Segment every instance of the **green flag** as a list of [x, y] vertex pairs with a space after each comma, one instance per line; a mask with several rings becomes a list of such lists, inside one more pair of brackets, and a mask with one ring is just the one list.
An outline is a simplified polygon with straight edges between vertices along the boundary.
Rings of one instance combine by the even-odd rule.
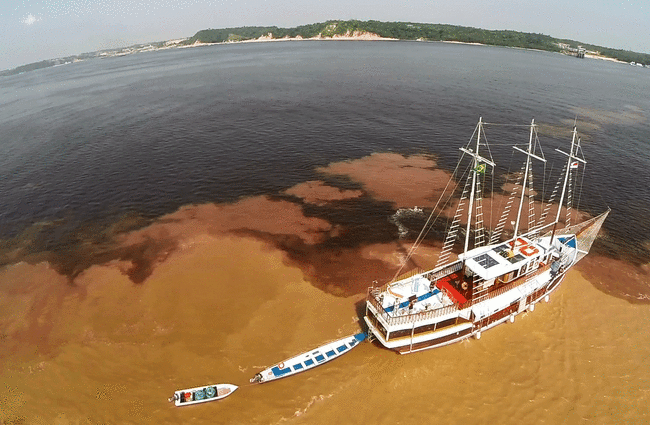
[[480, 164], [473, 170], [476, 171], [477, 173], [484, 174], [486, 170], [486, 165], [484, 164]]

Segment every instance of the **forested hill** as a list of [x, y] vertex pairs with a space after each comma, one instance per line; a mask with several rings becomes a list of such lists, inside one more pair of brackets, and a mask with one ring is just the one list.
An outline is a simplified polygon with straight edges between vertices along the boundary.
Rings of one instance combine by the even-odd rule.
[[542, 49], [546, 50], [559, 51], [556, 39], [546, 35], [508, 31], [494, 31], [475, 28], [441, 24], [429, 24], [398, 22], [361, 21], [352, 20], [348, 21], [330, 21], [291, 28], [267, 27], [245, 27], [201, 30], [185, 42], [191, 44], [197, 41], [207, 43], [244, 40], [257, 38], [271, 34], [274, 39], [299, 36], [303, 38], [341, 36], [354, 33], [355, 31], [372, 33], [381, 37], [405, 40], [450, 41]]
[[405, 40], [451, 41], [544, 50], [548, 51], [569, 53], [577, 50], [579, 46], [606, 57], [626, 62], [634, 62], [650, 66], [650, 54], [641, 53], [592, 45], [573, 40], [559, 39], [547, 35], [506, 30], [487, 30], [476, 28], [442, 24], [434, 24], [399, 22], [362, 21], [351, 20], [347, 21], [329, 21], [290, 28], [270, 27], [244, 27], [201, 30], [184, 43], [191, 44], [197, 42], [208, 43], [249, 40], [272, 34], [273, 39], [301, 37], [303, 38], [340, 36], [354, 33], [355, 31], [372, 33], [381, 37]]
[[243, 27], [201, 30], [188, 39], [174, 40], [163, 42], [148, 43], [121, 48], [87, 53], [64, 58], [50, 59], [21, 66], [11, 69], [0, 71], [0, 76], [6, 76], [48, 67], [97, 58], [106, 58], [165, 48], [172, 48], [199, 43], [209, 43], [232, 42], [250, 40], [271, 35], [272, 39], [295, 38], [332, 37], [368, 33], [381, 37], [404, 40], [451, 41], [542, 50], [576, 55], [580, 46], [589, 53], [626, 62], [641, 64], [650, 67], [650, 54], [641, 53], [592, 45], [572, 40], [557, 39], [547, 35], [506, 30], [487, 30], [476, 28], [442, 24], [434, 24], [399, 22], [361, 21], [353, 20], [345, 21], [333, 20], [325, 22], [299, 26], [291, 28], [269, 27]]

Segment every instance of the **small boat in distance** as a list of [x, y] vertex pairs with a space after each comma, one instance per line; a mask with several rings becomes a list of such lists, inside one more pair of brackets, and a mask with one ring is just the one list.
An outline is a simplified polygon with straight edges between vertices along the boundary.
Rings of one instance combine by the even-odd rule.
[[366, 338], [366, 333], [360, 333], [355, 335], [349, 336], [326, 344], [317, 348], [288, 359], [258, 373], [249, 381], [252, 383], [263, 383], [289, 376], [302, 372], [321, 365], [346, 353], [356, 346]]
[[170, 402], [174, 401], [176, 406], [183, 406], [218, 400], [226, 397], [232, 394], [239, 387], [231, 384], [214, 384], [216, 385], [211, 385], [176, 391], [173, 396], [169, 398]]

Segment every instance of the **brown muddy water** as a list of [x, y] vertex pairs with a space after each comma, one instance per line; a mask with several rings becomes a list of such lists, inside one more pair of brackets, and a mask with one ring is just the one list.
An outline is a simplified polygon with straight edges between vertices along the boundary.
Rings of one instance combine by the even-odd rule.
[[[618, 273], [643, 286], [648, 284], [642, 269], [592, 254], [570, 273], [549, 303], [485, 334], [483, 338], [403, 357], [369, 342], [337, 360], [302, 374], [262, 385], [247, 382], [257, 372], [287, 357], [360, 330], [365, 288], [374, 281], [391, 279], [409, 247], [408, 241], [363, 242], [347, 247], [337, 244], [328, 248], [328, 241], [342, 238], [349, 229], [305, 213], [305, 205], [316, 204], [345, 208], [347, 200], [369, 195], [401, 205], [412, 203], [431, 207], [441, 187], [434, 185], [416, 195], [422, 179], [442, 173], [431, 159], [387, 154], [330, 166], [342, 175], [354, 168], [361, 190], [337, 189], [322, 181], [311, 181], [286, 191], [305, 203], [262, 196], [243, 199], [235, 203], [187, 206], [139, 230], [121, 233], [113, 240], [114, 258], [95, 262], [73, 277], [61, 273], [48, 262], [19, 262], [0, 271], [1, 373], [0, 419], [3, 424], [34, 423], [221, 423], [244, 424], [311, 423], [431, 423], [510, 424], [647, 423], [649, 416], [650, 306], [613, 297], [604, 292]], [[216, 402], [178, 408], [166, 400], [175, 390], [211, 383], [232, 383], [241, 387], [230, 397]], [[409, 266], [430, 267], [435, 263], [437, 248], [423, 247]], [[399, 181], [407, 200], [402, 203], [388, 188]], [[122, 255], [130, 249], [142, 253], [140, 263]], [[419, 177], [408, 181], [406, 172]]]
[[[649, 416], [650, 306], [633, 304], [600, 292], [577, 271], [572, 271], [548, 304], [540, 303], [534, 312], [520, 316], [514, 324], [500, 325], [480, 339], [402, 357], [367, 342], [340, 359], [308, 372], [268, 384], [248, 385], [248, 379], [267, 366], [332, 339], [358, 332], [361, 295], [339, 297], [327, 294], [308, 283], [299, 268], [289, 265], [286, 255], [263, 242], [248, 238], [198, 235], [185, 240], [182, 247], [158, 265], [144, 284], [134, 285], [123, 272], [119, 262], [92, 267], [75, 279], [73, 286], [45, 264], [31, 265], [22, 263], [4, 270], [0, 278], [11, 285], [2, 289], [2, 391], [0, 419], [5, 423], [198, 423], [271, 424], [281, 423], [358, 424], [431, 423], [576, 424], [647, 423]], [[177, 389], [219, 382], [233, 383], [241, 387], [231, 397], [217, 402], [178, 408], [165, 400]], [[366, 255], [386, 256], [386, 247], [368, 247]]]

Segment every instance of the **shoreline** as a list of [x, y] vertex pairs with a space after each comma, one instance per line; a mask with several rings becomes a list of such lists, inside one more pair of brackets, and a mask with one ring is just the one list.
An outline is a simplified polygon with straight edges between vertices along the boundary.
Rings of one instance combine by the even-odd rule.
[[[494, 47], [499, 47], [530, 51], [541, 52], [556, 53], [565, 56], [573, 56], [566, 53], [531, 48], [500, 45], [492, 45], [475, 42], [467, 42], [448, 40], [425, 40], [421, 38], [414, 40], [382, 37], [373, 33], [365, 32], [359, 35], [347, 35], [319, 36], [308, 38], [304, 38], [300, 36], [294, 37], [290, 37], [274, 38], [268, 35], [257, 38], [237, 41], [229, 41], [210, 43], [204, 43], [197, 40], [194, 44], [180, 46], [176, 45], [170, 46], [166, 46], [157, 50], [176, 48], [180, 49], [209, 46], [248, 43], [281, 42], [296, 41], [391, 41], [414, 42], [437, 43], [442, 43], [473, 46]], [[602, 60], [620, 64], [631, 65], [631, 63], [600, 55], [589, 54], [585, 54], [584, 58], [589, 59]]]
[[317, 36], [308, 38], [304, 38], [299, 35], [295, 37], [290, 37], [286, 36], [281, 38], [273, 38], [272, 33], [267, 34], [254, 39], [208, 43], [197, 41], [189, 45], [177, 46], [179, 48], [200, 47], [204, 46], [248, 43], [271, 42], [302, 41], [318, 40], [327, 41], [325, 40], [360, 41], [408, 41], [399, 39], [382, 37], [373, 33], [356, 31], [352, 34], [346, 33], [345, 35], [323, 36], [320, 34]]
[[[248, 43], [271, 42], [318, 40], [326, 41], [330, 40], [339, 41], [396, 41], [413, 42], [444, 43], [477, 46], [485, 46], [500, 47], [542, 52], [557, 53], [567, 56], [574, 56], [568, 53], [532, 48], [501, 45], [496, 44], [492, 45], [476, 42], [468, 42], [449, 40], [427, 40], [420, 38], [414, 40], [384, 37], [377, 34], [365, 31], [356, 31], [352, 33], [348, 32], [342, 35], [324, 36], [320, 32], [316, 37], [304, 38], [299, 35], [295, 37], [286, 36], [281, 38], [274, 38], [272, 33], [251, 39], [208, 43], [198, 41], [187, 45], [179, 45], [190, 38], [175, 39], [159, 42], [165, 44], [159, 47], [154, 47], [152, 43], [145, 43], [109, 51], [101, 51], [93, 52], [95, 56], [81, 58], [77, 55], [69, 56], [72, 60], [65, 62], [60, 62], [63, 58], [48, 59], [41, 62], [51, 62], [51, 64], [17, 72], [10, 72], [15, 70], [33, 65], [33, 63], [22, 65], [17, 67], [0, 70], [0, 76], [18, 75], [23, 73], [56, 66], [68, 65], [74, 63], [84, 62], [90, 59], [105, 59], [113, 57], [121, 57], [141, 53], [161, 50], [180, 49], [240, 43]], [[588, 53], [583, 58], [600, 60], [629, 65], [635, 65], [635, 62], [627, 62], [605, 56]]]

